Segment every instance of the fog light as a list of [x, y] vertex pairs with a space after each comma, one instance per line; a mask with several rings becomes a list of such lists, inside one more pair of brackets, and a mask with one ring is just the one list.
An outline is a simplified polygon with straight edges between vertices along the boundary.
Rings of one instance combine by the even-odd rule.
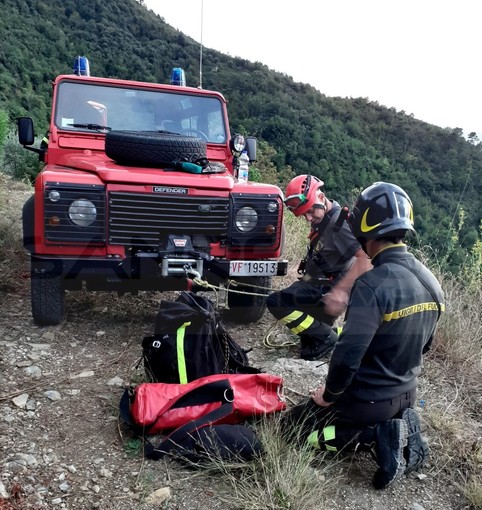
[[57, 202], [60, 198], [60, 193], [56, 190], [50, 190], [48, 194], [48, 199], [52, 202]]

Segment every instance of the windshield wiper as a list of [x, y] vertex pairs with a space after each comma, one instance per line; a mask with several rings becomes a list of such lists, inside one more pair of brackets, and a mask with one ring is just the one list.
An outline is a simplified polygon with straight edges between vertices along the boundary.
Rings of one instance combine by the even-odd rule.
[[112, 131], [112, 127], [89, 123], [87, 124], [82, 124], [73, 123], [67, 125], [76, 128], [81, 128], [93, 130], [100, 132]]

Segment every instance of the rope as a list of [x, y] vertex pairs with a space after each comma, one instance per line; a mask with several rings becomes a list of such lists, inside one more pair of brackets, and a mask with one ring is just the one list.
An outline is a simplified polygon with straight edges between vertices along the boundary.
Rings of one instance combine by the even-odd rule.
[[275, 329], [279, 323], [277, 319], [273, 325], [272, 325], [263, 339], [263, 343], [266, 347], [273, 348], [278, 348], [294, 346], [298, 345], [298, 343], [293, 341], [288, 341], [280, 343], [270, 343], [269, 338], [272, 333]]
[[[197, 277], [192, 280], [198, 286], [215, 291], [216, 299], [216, 305], [219, 309], [218, 290], [240, 294], [251, 295], [256, 296], [265, 297], [269, 294], [263, 294], [252, 292], [231, 289], [230, 286], [240, 286], [263, 289], [269, 291], [273, 289], [270, 288], [242, 282], [235, 280], [228, 280], [226, 288], [214, 285], [200, 278]], [[275, 320], [274, 324], [272, 325], [263, 339], [263, 344], [269, 348], [278, 348], [289, 347], [298, 345], [298, 342], [290, 341], [279, 343], [272, 343], [269, 338], [278, 324], [278, 320]]]
[[209, 283], [206, 281], [199, 278], [194, 278], [193, 282], [202, 287], [212, 290], [218, 290], [230, 292], [239, 294], [243, 294], [264, 297], [268, 296], [268, 293], [259, 293], [237, 290], [231, 289], [230, 286], [242, 286], [254, 288], [258, 288], [263, 289], [269, 291], [273, 288], [264, 287], [237, 281], [235, 280], [228, 280], [226, 287], [217, 286]]

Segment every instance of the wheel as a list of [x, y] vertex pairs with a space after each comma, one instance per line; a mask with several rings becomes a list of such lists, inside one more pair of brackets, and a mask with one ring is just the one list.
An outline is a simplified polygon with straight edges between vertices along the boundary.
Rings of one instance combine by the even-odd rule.
[[22, 213], [22, 217], [23, 239], [24, 248], [31, 253], [34, 251], [34, 211], [35, 207], [34, 200], [34, 195], [33, 195], [27, 199], [23, 206]]
[[208, 136], [203, 132], [199, 130], [193, 129], [184, 129], [186, 130], [182, 130], [180, 134], [184, 136], [191, 137], [196, 137], [208, 142]]
[[65, 294], [62, 277], [55, 271], [47, 271], [39, 265], [32, 264], [31, 273], [31, 299], [32, 313], [35, 324], [40, 326], [55, 325], [61, 323], [64, 318]]
[[106, 134], [105, 143], [105, 149], [106, 155], [120, 164], [156, 167], [165, 166], [176, 161], [188, 161], [193, 162], [206, 157], [206, 143], [198, 138], [168, 133], [152, 132], [118, 131], [112, 131]]
[[[240, 324], [244, 324], [256, 322], [261, 319], [266, 309], [267, 294], [268, 296], [271, 285], [271, 277], [262, 276], [258, 277], [241, 277], [234, 279], [244, 284], [233, 289], [248, 293], [241, 294], [233, 292], [228, 292], [228, 304], [229, 308], [228, 317], [232, 321]], [[262, 294], [266, 294], [266, 296], [253, 295], [249, 293]]]

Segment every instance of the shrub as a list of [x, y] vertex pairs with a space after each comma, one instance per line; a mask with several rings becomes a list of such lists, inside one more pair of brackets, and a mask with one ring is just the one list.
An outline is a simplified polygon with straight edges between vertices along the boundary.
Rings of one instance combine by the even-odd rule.
[[0, 283], [1, 281], [0, 290], [9, 290], [15, 288], [25, 273], [27, 264], [28, 257], [23, 247], [22, 240], [22, 229], [21, 222], [22, 208], [24, 201], [32, 194], [32, 189], [30, 185], [23, 182], [16, 181], [0, 173]]
[[[22, 147], [18, 142], [15, 132], [11, 130], [6, 137], [3, 148], [3, 154], [0, 154], [0, 161], [3, 172], [12, 177], [18, 180], [27, 180], [32, 183], [44, 164], [40, 162], [37, 154]], [[40, 139], [36, 138], [35, 143], [36, 147], [40, 145]]]

